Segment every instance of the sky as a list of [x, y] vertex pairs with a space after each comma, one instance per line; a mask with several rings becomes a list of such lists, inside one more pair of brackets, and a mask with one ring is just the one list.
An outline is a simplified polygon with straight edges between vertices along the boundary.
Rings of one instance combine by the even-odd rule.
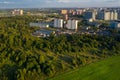
[[78, 8], [83, 7], [116, 7], [120, 6], [120, 0], [0, 0], [0, 8], [44, 8], [55, 7], [53, 8], [60, 7], [80, 7]]

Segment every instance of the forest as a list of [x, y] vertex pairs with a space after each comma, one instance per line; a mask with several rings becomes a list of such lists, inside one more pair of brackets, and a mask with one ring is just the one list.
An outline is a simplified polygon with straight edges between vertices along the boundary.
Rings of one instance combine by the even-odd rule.
[[40, 19], [43, 17], [35, 16], [16, 16], [12, 17], [1, 17], [0, 20], [0, 80], [44, 80], [48, 78], [53, 77], [58, 74], [86, 65], [105, 58], [107, 57], [114, 56], [120, 54], [120, 35], [116, 35], [114, 34], [109, 36], [93, 35], [82, 35], [78, 34], [66, 35], [55, 36], [51, 34], [52, 35], [48, 38], [41, 38], [33, 36], [31, 36], [31, 33], [39, 29], [39, 28], [29, 26], [29, 23], [36, 20], [36, 19]]

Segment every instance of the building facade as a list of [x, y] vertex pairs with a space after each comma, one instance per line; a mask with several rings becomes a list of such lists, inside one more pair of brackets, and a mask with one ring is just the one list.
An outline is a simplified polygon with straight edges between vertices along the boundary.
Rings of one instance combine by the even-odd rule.
[[67, 23], [66, 28], [68, 29], [77, 30], [78, 28], [78, 21], [76, 20], [68, 20]]
[[102, 20], [118, 20], [118, 13], [114, 11], [100, 11], [102, 12], [98, 12], [97, 17], [97, 19]]
[[61, 14], [67, 14], [69, 12], [66, 10], [61, 10]]
[[14, 15], [23, 15], [23, 10], [19, 9], [16, 9], [11, 12], [13, 16]]
[[30, 26], [32, 27], [36, 26], [35, 27], [45, 28], [48, 28], [49, 26], [49, 24], [44, 22], [32, 23], [31, 21]]
[[63, 28], [63, 19], [54, 19], [54, 27], [57, 28]]
[[116, 29], [120, 29], [120, 22], [117, 22], [115, 21], [110, 23], [110, 28]]
[[88, 11], [84, 13], [84, 18], [88, 20], [91, 19], [96, 20], [96, 12], [92, 11]]

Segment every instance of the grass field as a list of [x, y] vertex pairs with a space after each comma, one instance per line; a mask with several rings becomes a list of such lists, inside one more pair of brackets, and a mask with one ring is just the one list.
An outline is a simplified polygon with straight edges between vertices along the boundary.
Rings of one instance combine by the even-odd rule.
[[93, 63], [91, 64], [78, 69], [76, 69], [72, 71], [64, 73], [54, 77], [55, 78], [47, 79], [50, 80], [120, 80], [120, 54], [119, 56], [115, 56], [108, 58], [105, 59], [98, 62]]

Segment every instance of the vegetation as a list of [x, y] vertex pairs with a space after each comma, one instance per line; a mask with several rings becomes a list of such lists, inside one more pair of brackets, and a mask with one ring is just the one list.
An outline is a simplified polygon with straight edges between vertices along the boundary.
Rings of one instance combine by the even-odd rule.
[[98, 62], [96, 62], [87, 66], [74, 70], [70, 71], [71, 72], [64, 73], [53, 78], [49, 79], [50, 80], [120, 80], [120, 75], [119, 77], [120, 73], [120, 68], [119, 70], [120, 66], [120, 55], [118, 56], [116, 56], [102, 60]]
[[64, 71], [68, 71], [72, 69], [74, 69], [80, 66], [88, 64], [100, 59], [102, 59], [106, 57], [115, 55], [120, 54], [120, 39], [119, 35], [117, 36], [112, 36], [86, 35], [79, 35], [77, 34], [71, 35], [65, 36], [67, 35], [61, 35], [55, 38], [52, 34], [49, 38], [40, 38], [32, 36], [31, 37], [31, 33], [38, 29], [36, 28], [29, 27], [29, 23], [32, 21], [37, 21], [35, 20], [42, 17], [36, 16], [16, 16], [14, 17], [6, 17], [0, 18], [0, 80], [43, 80], [49, 77], [51, 77]]

